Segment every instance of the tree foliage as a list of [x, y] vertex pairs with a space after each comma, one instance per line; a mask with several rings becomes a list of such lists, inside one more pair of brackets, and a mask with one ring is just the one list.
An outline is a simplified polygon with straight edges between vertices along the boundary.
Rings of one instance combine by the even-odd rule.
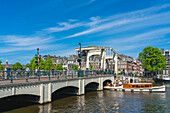
[[73, 68], [74, 70], [78, 70], [78, 68], [79, 66], [75, 64], [74, 63]]
[[2, 66], [1, 62], [2, 63], [1, 59], [0, 61], [0, 70], [4, 70], [5, 68], [6, 67]]
[[45, 70], [50, 70], [53, 69], [51, 68], [55, 66], [54, 65], [52, 62], [52, 57], [51, 59], [50, 55], [48, 55], [46, 60], [45, 61]]
[[[35, 70], [37, 68], [37, 64], [34, 62], [37, 61], [38, 58], [37, 57], [33, 57], [30, 61], [30, 63], [25, 65], [27, 66], [25, 67], [26, 69], [28, 65], [30, 69], [31, 70]], [[44, 70], [45, 68], [45, 64], [43, 59], [41, 57], [39, 60], [39, 68], [40, 70]]]
[[25, 66], [25, 70], [29, 65], [30, 68], [30, 64], [28, 62]]
[[94, 64], [90, 63], [90, 70], [93, 70], [93, 65]]
[[55, 70], [63, 70], [63, 66], [62, 68], [63, 64], [64, 63], [62, 63], [58, 64], [55, 68]]
[[149, 46], [145, 48], [142, 50], [143, 51], [139, 53], [139, 57], [138, 58], [142, 63], [143, 68], [148, 69], [146, 70], [151, 72], [153, 71], [157, 71], [155, 70], [159, 71], [164, 70], [162, 69], [166, 68], [166, 65], [164, 56], [163, 56], [161, 51], [157, 48], [156, 48]]
[[18, 69], [23, 70], [23, 66], [18, 62], [16, 62], [16, 63], [12, 65], [12, 70], [17, 71]]

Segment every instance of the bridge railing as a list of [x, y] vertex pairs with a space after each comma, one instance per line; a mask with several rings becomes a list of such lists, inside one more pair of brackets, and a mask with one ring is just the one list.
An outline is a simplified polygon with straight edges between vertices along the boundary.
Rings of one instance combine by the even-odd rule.
[[69, 79], [81, 77], [88, 77], [99, 76], [110, 75], [108, 74], [112, 75], [114, 74], [110, 72], [98, 71], [94, 70], [90, 71], [81, 71], [82, 75], [80, 77], [79, 74], [80, 72], [76, 70], [63, 71], [55, 70], [47, 70], [43, 71], [0, 71], [0, 84], [5, 83], [16, 83], [23, 82], [40, 81], [56, 80], [63, 79]]

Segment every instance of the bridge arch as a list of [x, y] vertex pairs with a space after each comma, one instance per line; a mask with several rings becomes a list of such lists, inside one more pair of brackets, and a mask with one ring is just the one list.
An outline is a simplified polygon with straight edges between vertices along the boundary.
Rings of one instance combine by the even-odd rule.
[[112, 83], [114, 82], [110, 79], [107, 79], [103, 81], [103, 87], [106, 86], [107, 83]]
[[95, 91], [99, 89], [99, 83], [97, 82], [91, 82], [86, 85], [85, 86], [85, 93], [92, 91]]
[[57, 99], [66, 97], [73, 96], [78, 94], [79, 88], [74, 86], [66, 86], [61, 88], [60, 88], [56, 90], [53, 92], [52, 92], [51, 96], [52, 94], [52, 101], [56, 100]]
[[0, 105], [1, 107], [0, 112], [2, 112], [18, 108], [23, 107], [29, 106], [31, 105], [38, 104], [40, 99], [40, 96], [36, 95], [28, 94], [20, 94], [18, 95], [13, 95], [1, 98], [0, 101]]

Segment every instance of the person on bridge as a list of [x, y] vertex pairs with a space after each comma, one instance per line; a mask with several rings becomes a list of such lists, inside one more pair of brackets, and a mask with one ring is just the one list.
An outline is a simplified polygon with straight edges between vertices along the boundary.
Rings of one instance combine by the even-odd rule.
[[21, 71], [19, 67], [18, 69], [17, 73], [18, 71], [18, 76], [16, 77], [21, 77]]
[[52, 75], [55, 75], [55, 70], [53, 66], [52, 69]]
[[29, 77], [29, 73], [30, 71], [29, 66], [27, 66], [26, 71], [26, 76]]
[[7, 68], [4, 69], [5, 73], [5, 79], [7, 79], [7, 71], [6, 73], [7, 69]]
[[10, 69], [7, 65], [7, 73], [6, 78], [9, 79], [11, 68]]

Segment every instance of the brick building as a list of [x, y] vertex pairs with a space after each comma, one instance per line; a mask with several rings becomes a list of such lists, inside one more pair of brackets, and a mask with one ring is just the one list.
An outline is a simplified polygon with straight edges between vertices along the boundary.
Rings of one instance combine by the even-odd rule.
[[137, 75], [141, 75], [143, 72], [143, 70], [141, 62], [139, 60], [135, 59], [132, 57], [124, 55], [120, 55], [121, 59], [118, 60], [118, 69], [119, 71], [123, 71], [125, 74], [129, 74], [132, 73]]

